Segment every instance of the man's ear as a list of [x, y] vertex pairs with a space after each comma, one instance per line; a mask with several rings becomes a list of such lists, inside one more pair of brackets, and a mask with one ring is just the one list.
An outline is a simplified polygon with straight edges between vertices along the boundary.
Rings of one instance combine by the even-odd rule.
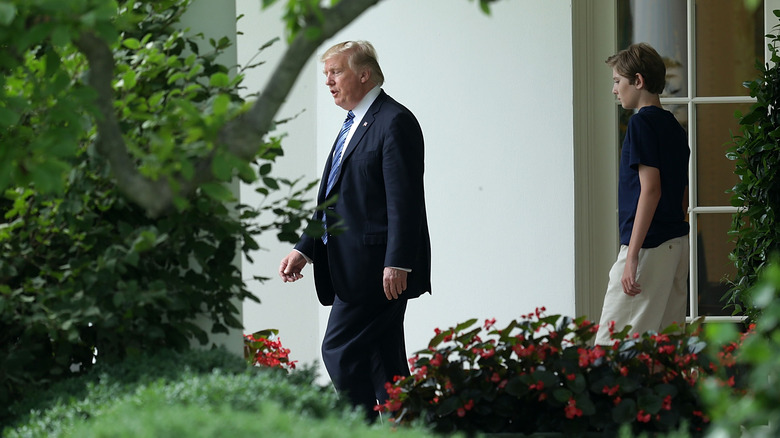
[[369, 69], [364, 69], [360, 74], [360, 81], [361, 83], [365, 83], [369, 81], [370, 79], [371, 74], [371, 70]]

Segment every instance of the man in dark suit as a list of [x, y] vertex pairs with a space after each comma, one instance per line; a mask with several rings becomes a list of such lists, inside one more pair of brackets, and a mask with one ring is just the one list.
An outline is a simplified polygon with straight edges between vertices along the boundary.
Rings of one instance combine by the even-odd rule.
[[282, 260], [278, 273], [285, 282], [298, 280], [307, 261], [313, 263], [315, 285], [320, 303], [332, 307], [322, 347], [323, 361], [336, 389], [347, 396], [355, 406], [364, 406], [370, 419], [375, 416], [374, 407], [389, 398], [383, 385], [397, 375], [409, 376], [405, 347], [403, 323], [407, 300], [430, 291], [430, 244], [423, 187], [424, 151], [422, 131], [414, 115], [380, 89], [384, 79], [373, 47], [366, 41], [349, 41], [332, 46], [322, 57], [327, 85], [336, 104], [348, 112], [347, 118], [327, 160], [318, 196], [319, 205], [330, 199], [333, 203], [314, 214], [314, 219], [325, 221], [326, 233], [321, 239], [303, 235], [293, 251]]

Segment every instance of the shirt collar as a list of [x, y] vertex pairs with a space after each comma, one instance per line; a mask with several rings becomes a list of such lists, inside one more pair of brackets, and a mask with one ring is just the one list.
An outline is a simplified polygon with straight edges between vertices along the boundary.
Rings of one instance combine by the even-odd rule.
[[368, 92], [360, 102], [352, 111], [355, 117], [354, 118], [356, 124], [360, 122], [363, 118], [374, 101], [379, 95], [381, 91], [381, 87], [377, 85]]

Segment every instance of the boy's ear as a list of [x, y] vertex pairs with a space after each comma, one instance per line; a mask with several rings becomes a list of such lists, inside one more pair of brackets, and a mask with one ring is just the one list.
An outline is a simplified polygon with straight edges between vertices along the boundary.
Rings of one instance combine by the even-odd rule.
[[641, 73], [636, 73], [635, 80], [634, 84], [637, 89], [643, 89], [645, 81], [644, 78]]

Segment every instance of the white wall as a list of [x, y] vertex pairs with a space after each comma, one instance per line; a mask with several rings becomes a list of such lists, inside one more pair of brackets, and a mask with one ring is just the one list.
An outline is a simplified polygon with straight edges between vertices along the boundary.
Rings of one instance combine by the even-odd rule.
[[[574, 205], [571, 1], [514, 0], [495, 3], [491, 17], [482, 14], [474, 0], [384, 0], [324, 45], [317, 56], [332, 44], [348, 39], [364, 39], [373, 42], [386, 78], [385, 91], [413, 111], [422, 125], [426, 144], [426, 192], [432, 247], [434, 293], [409, 302], [406, 327], [408, 352], [424, 349], [435, 327], [445, 328], [472, 317], [498, 319], [499, 325], [544, 305], [550, 313], [574, 315]], [[244, 264], [246, 278], [256, 275], [274, 276], [273, 280], [254, 289], [264, 303], [244, 305], [246, 331], [270, 327], [279, 328], [283, 343], [291, 349], [293, 358], [306, 362], [319, 359], [319, 345], [329, 309], [318, 306], [309, 268], [303, 281], [284, 285], [275, 274], [280, 260], [292, 247], [266, 239], [268, 251], [255, 255], [255, 265]], [[286, 117], [305, 109], [306, 113], [283, 127], [290, 135], [284, 142], [286, 156], [279, 161], [275, 174], [318, 178], [344, 113], [334, 105], [321, 76], [321, 64], [315, 59], [310, 62], [279, 117]], [[259, 0], [237, 0], [238, 13], [247, 15], [239, 23], [239, 63], [243, 63], [261, 43], [281, 32], [279, 9], [257, 15]], [[252, 91], [262, 87], [262, 75], [246, 81]], [[250, 188], [243, 187], [242, 202], [254, 202]], [[263, 58], [274, 59], [281, 55], [282, 43]]]

